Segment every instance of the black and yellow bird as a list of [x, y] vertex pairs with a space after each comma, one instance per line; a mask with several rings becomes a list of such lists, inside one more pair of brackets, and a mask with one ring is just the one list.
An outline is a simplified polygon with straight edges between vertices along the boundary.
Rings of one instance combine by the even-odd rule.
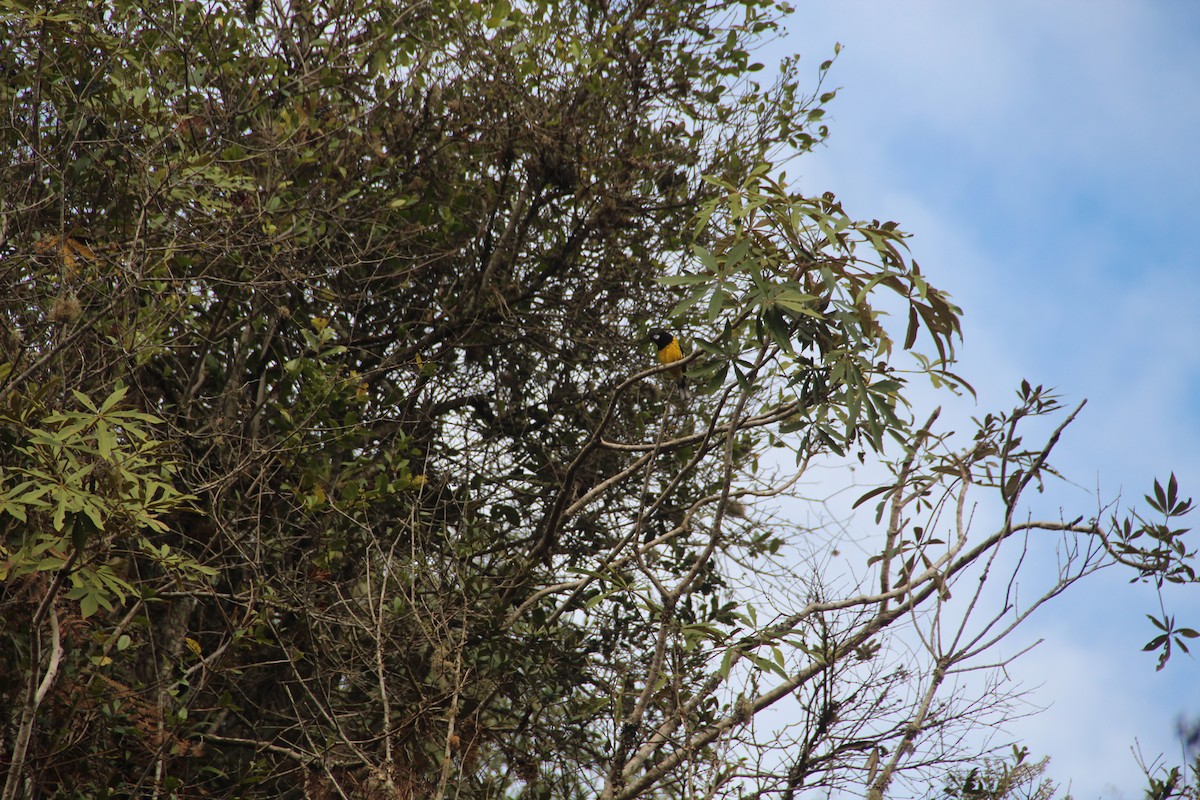
[[[662, 329], [652, 329], [649, 334], [649, 339], [656, 346], [660, 363], [665, 364], [671, 364], [681, 360], [684, 356], [679, 340], [675, 335]], [[686, 379], [681, 366], [669, 371], [676, 380], [681, 398], [687, 399]]]

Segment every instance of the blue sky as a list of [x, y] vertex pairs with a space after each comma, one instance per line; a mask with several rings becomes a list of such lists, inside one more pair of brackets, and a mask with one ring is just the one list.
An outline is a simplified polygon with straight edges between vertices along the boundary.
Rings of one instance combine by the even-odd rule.
[[[800, 52], [812, 75], [838, 42], [844, 45], [827, 82], [841, 91], [827, 111], [832, 135], [826, 146], [788, 166], [791, 185], [811, 195], [832, 189], [855, 217], [897, 220], [912, 235], [911, 251], [933, 283], [949, 291], [965, 312], [961, 371], [979, 391], [967, 414], [1009, 407], [1020, 379], [1058, 387], [1067, 400], [1088, 399], [1089, 405], [1059, 446], [1057, 463], [1073, 480], [1037, 500], [1047, 509], [1094, 510], [1096, 493], [1136, 504], [1155, 478], [1175, 470], [1185, 494], [1200, 496], [1200, 248], [1193, 238], [1200, 229], [1200, 4], [1189, 0], [1010, 0], [1000, 4], [957, 0], [796, 0], [788, 35], [760, 55]], [[1052, 756], [1052, 775], [1078, 799], [1141, 797], [1142, 781], [1131, 748], [1178, 763], [1173, 721], [1182, 712], [1200, 716], [1200, 660], [1179, 654], [1158, 674], [1153, 657], [1138, 650], [1152, 636], [1144, 614], [1157, 611], [1155, 596], [1114, 573], [1067, 595], [1033, 621], [1024, 638], [1047, 640], [1011, 671], [1046, 711], [1011, 727], [1036, 755]], [[1180, 620], [1200, 629], [1200, 586], [1170, 596]]]

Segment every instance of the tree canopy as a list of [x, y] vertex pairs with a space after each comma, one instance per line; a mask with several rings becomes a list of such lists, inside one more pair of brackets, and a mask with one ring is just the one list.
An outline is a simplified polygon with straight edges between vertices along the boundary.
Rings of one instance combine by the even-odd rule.
[[[328, 0], [31, 4], [1, 0], [0, 122], [0, 676], [6, 799], [43, 796], [583, 798], [793, 796], [830, 787], [889, 797], [978, 755], [956, 735], [1002, 706], [1003, 690], [970, 700], [954, 684], [1036, 608], [1101, 568], [1127, 568], [1135, 580], [1194, 582], [1193, 556], [1174, 520], [1191, 510], [1172, 476], [1146, 498], [1153, 513], [1036, 521], [1020, 514], [1022, 493], [1056, 475], [1048, 457], [1074, 411], [1040, 386], [1021, 385], [1014, 409], [984, 415], [964, 446], [906, 398], [912, 380], [969, 391], [953, 370], [960, 311], [909, 257], [898, 224], [858, 218], [830, 192], [798, 192], [784, 167], [823, 140], [828, 61], [804, 71], [798, 58], [765, 68], [753, 55], [790, 9], [771, 0], [570, 2]], [[854, 586], [822, 577], [839, 533], [776, 513], [822, 465], [869, 460], [890, 466], [891, 478], [861, 492], [877, 526]], [[1058, 581], [1024, 604], [977, 609], [990, 568], [1033, 535], [1060, 540], [1065, 563]], [[681, 394], [646, 338], [658, 326], [679, 332], [690, 392]], [[1163, 612], [1150, 648], [1164, 661], [1194, 633]], [[972, 524], [966, 509], [979, 493], [994, 497], [1001, 514]], [[1024, 442], [1026, 422], [1054, 418], [1047, 441]], [[786, 707], [787, 722], [766, 736], [763, 712]]]

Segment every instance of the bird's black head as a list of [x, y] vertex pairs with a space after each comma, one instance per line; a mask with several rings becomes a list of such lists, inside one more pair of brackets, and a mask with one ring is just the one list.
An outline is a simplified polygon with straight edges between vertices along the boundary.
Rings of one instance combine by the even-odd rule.
[[660, 349], [668, 345], [672, 341], [673, 337], [670, 333], [662, 329], [654, 329], [649, 332], [649, 339]]

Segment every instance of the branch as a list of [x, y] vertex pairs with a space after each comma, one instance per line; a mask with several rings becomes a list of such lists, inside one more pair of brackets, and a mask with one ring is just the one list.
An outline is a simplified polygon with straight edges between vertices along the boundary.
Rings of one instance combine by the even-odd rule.
[[342, 767], [346, 768], [363, 766], [365, 762], [361, 760], [331, 759], [312, 752], [306, 752], [287, 747], [267, 741], [225, 736], [217, 734], [200, 732], [196, 734], [201, 740], [248, 747], [275, 753], [305, 766], [311, 766], [318, 763], [330, 768]]
[[[58, 617], [54, 601], [79, 554], [79, 549], [74, 549], [59, 570], [34, 614], [31, 621], [30, 664], [21, 719], [8, 764], [8, 773], [0, 800], [13, 800], [16, 796], [24, 766], [29, 743], [37, 716], [37, 711], [57, 674], [62, 654]], [[51, 653], [50, 662], [41, 681], [36, 680], [41, 654], [40, 623], [48, 613], [51, 621]]]
[[915, 740], [923, 728], [934, 698], [946, 676], [944, 658], [935, 666], [931, 682], [925, 693], [915, 714], [906, 726], [900, 742], [894, 749], [892, 755], [869, 788], [866, 800], [881, 800], [895, 773], [901, 760], [912, 747]]
[[892, 498], [892, 508], [886, 535], [882, 561], [880, 565], [880, 591], [885, 597], [882, 610], [886, 611], [886, 596], [890, 587], [890, 564], [896, 554], [895, 547], [902, 523], [902, 513], [907, 501], [904, 497], [904, 488], [908, 481], [914, 461], [929, 434], [932, 426], [940, 414], [941, 408], [937, 407], [916, 435], [912, 446], [900, 470]]

